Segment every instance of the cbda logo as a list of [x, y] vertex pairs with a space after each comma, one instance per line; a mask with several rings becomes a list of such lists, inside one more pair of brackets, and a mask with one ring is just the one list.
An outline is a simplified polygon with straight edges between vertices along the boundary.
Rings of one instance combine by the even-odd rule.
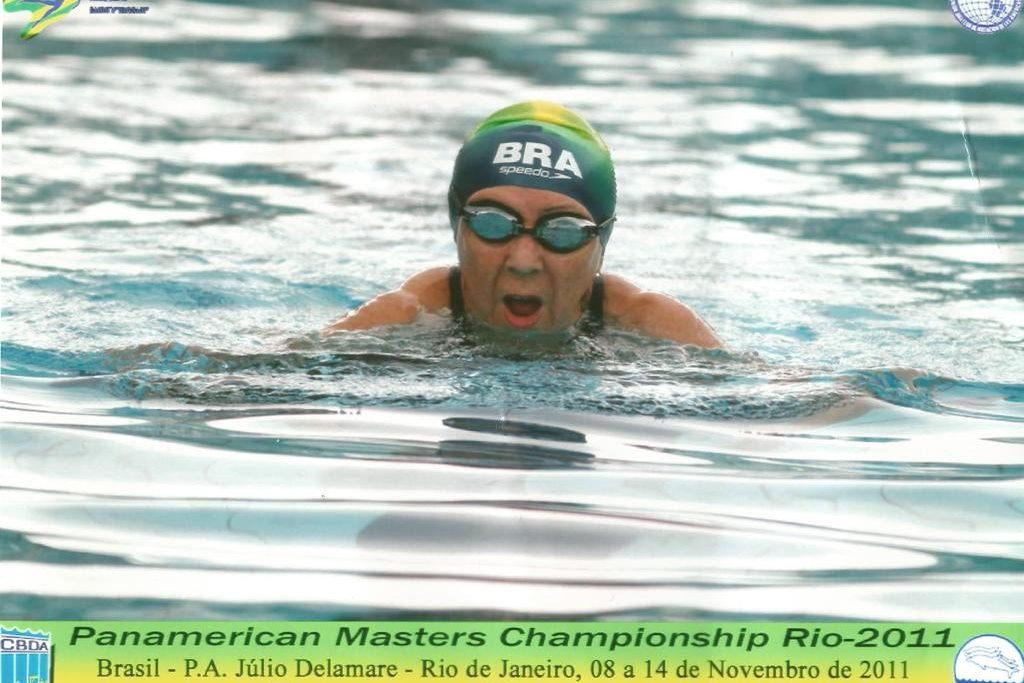
[[48, 633], [0, 626], [0, 683], [51, 683], [51, 639]]

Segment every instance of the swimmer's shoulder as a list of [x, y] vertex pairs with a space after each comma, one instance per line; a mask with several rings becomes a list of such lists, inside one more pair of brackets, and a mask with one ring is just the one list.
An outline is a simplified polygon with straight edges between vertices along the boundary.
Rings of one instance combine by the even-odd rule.
[[640, 332], [649, 336], [672, 340], [684, 344], [691, 344], [706, 348], [725, 347], [712, 328], [694, 311], [687, 305], [661, 293], [643, 289], [621, 276], [605, 273], [602, 277], [605, 288], [605, 316], [612, 325]]
[[407, 279], [399, 288], [380, 294], [339, 320], [322, 330], [321, 335], [328, 335], [338, 331], [368, 329], [381, 326], [413, 323], [423, 312], [433, 313], [449, 306], [448, 276], [449, 267], [441, 266], [425, 269]]
[[415, 298], [422, 309], [427, 312], [436, 312], [449, 306], [450, 298], [448, 279], [450, 267], [446, 266], [438, 266], [425, 269], [413, 275], [402, 284], [399, 290], [407, 293]]

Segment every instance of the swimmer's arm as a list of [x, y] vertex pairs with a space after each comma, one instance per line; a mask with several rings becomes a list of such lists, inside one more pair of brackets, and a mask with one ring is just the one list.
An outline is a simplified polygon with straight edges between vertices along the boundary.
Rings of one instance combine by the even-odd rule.
[[686, 305], [666, 295], [643, 290], [619, 276], [605, 275], [608, 291], [606, 304], [611, 322], [627, 329], [631, 329], [653, 337], [667, 339], [683, 344], [690, 344], [705, 348], [724, 348], [725, 344], [702, 318]]
[[321, 331], [321, 336], [326, 336], [337, 332], [349, 330], [362, 330], [382, 326], [412, 323], [419, 314], [420, 308], [414, 296], [400, 289], [396, 289], [379, 295]]
[[348, 330], [363, 330], [381, 326], [407, 324], [414, 322], [422, 312], [433, 312], [448, 305], [447, 268], [439, 267], [425, 270], [411, 277], [397, 289], [379, 295], [321, 331], [321, 336], [327, 336], [336, 332]]

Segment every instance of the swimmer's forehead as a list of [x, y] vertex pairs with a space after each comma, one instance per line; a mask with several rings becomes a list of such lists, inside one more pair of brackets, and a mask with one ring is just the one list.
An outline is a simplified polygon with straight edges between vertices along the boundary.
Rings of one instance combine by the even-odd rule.
[[511, 185], [486, 187], [475, 192], [467, 199], [467, 203], [499, 208], [519, 217], [526, 209], [529, 213], [546, 215], [561, 214], [576, 215], [593, 220], [589, 210], [582, 204], [573, 198], [557, 192]]

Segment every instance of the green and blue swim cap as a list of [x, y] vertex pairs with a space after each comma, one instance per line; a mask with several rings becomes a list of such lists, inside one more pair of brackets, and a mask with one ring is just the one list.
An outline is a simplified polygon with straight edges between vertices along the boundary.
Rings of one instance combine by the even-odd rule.
[[615, 173], [608, 147], [593, 128], [581, 116], [559, 104], [536, 100], [515, 104], [497, 111], [482, 121], [471, 131], [456, 158], [449, 195], [449, 214], [453, 230], [457, 228], [460, 211], [472, 194], [483, 188], [510, 185], [555, 191], [579, 201], [591, 214], [598, 225], [614, 216], [616, 199]]

